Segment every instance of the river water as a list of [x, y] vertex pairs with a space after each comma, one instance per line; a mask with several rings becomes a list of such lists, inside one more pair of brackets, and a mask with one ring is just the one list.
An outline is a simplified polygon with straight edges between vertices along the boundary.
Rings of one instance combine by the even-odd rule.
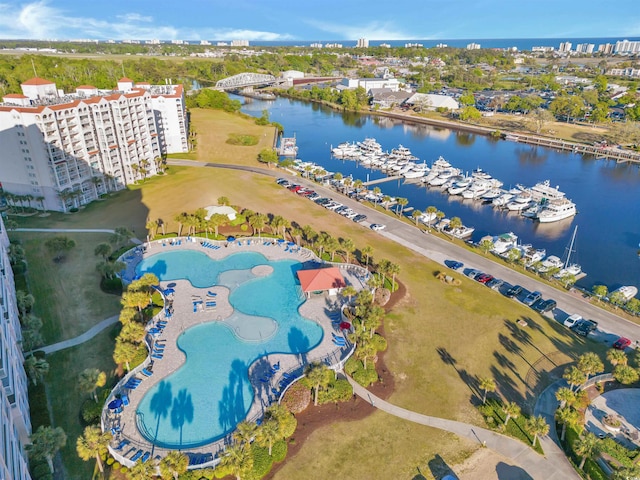
[[429, 206], [435, 206], [449, 217], [459, 216], [465, 225], [476, 227], [472, 240], [477, 241], [486, 234], [516, 233], [522, 244], [529, 244], [565, 259], [574, 229], [578, 226], [571, 262], [579, 263], [587, 275], [576, 284], [589, 289], [596, 284], [604, 284], [611, 290], [622, 285], [640, 286], [640, 168], [586, 156], [502, 140], [493, 140], [485, 136], [428, 126], [404, 124], [398, 121], [372, 116], [349, 113], [343, 114], [315, 104], [282, 98], [272, 101], [263, 101], [234, 97], [242, 101], [244, 113], [259, 117], [264, 109], [269, 110], [270, 118], [284, 126], [286, 136], [296, 136], [298, 148], [298, 157], [305, 161], [313, 161], [327, 170], [365, 180], [379, 178], [385, 175], [351, 161], [331, 158], [330, 148], [346, 141], [352, 142], [374, 137], [387, 152], [401, 144], [411, 149], [413, 154], [429, 165], [441, 155], [454, 166], [469, 172], [478, 166], [504, 183], [503, 189], [520, 183], [528, 187], [547, 179], [577, 205], [578, 216], [550, 224], [540, 224], [513, 212], [498, 210], [479, 202], [448, 195], [438, 188], [396, 181], [378, 184], [384, 194], [408, 198], [410, 207], [423, 211]]

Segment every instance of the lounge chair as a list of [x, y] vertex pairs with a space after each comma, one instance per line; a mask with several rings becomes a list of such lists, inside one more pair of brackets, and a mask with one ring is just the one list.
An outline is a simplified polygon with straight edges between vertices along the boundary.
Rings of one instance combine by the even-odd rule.
[[275, 363], [277, 364], [273, 364], [272, 368], [276, 370], [276, 371], [280, 369], [280, 362]]
[[131, 442], [130, 441], [126, 439], [123, 439], [118, 445], [118, 446], [114, 448], [117, 451], [121, 450], [127, 445]]
[[135, 462], [143, 455], [143, 450], [139, 449], [130, 459]]
[[128, 406], [129, 404], [129, 398], [127, 394], [123, 394], [121, 397], [121, 399], [123, 403], [124, 406]]
[[142, 463], [146, 462], [150, 457], [151, 453], [148, 451], [146, 451], [142, 457], [141, 460]]
[[131, 447], [124, 455], [125, 457], [129, 457], [129, 455], [130, 455], [136, 451], [136, 447]]
[[216, 297], [217, 295], [217, 293], [216, 292], [208, 291], [207, 290], [207, 295], [211, 297]]
[[163, 356], [159, 354], [152, 354], [151, 357], [157, 359], [163, 359]]
[[145, 368], [140, 372], [147, 376], [151, 376], [153, 375], [153, 371], [149, 370], [146, 368]]

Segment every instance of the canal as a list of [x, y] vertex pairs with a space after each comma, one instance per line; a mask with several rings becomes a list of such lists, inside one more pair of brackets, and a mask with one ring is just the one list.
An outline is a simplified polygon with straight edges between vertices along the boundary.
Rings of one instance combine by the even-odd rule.
[[408, 198], [410, 207], [423, 211], [429, 206], [434, 206], [445, 213], [448, 218], [459, 216], [465, 225], [476, 227], [472, 238], [475, 242], [487, 234], [515, 233], [523, 244], [532, 244], [564, 259], [575, 226], [579, 226], [571, 261], [580, 264], [587, 276], [577, 282], [579, 286], [590, 289], [594, 284], [604, 284], [611, 290], [623, 285], [640, 286], [640, 168], [577, 154], [494, 139], [480, 135], [423, 125], [408, 124], [386, 118], [350, 113], [343, 114], [317, 104], [282, 98], [272, 101], [264, 101], [234, 97], [242, 101], [244, 112], [257, 117], [267, 108], [271, 119], [283, 125], [287, 136], [296, 136], [299, 158], [317, 163], [327, 170], [365, 180], [379, 178], [384, 174], [351, 161], [331, 158], [330, 147], [346, 141], [352, 142], [374, 137], [387, 152], [401, 144], [429, 165], [441, 155], [456, 167], [468, 172], [479, 167], [503, 182], [505, 189], [520, 183], [528, 187], [547, 179], [576, 204], [579, 213], [573, 218], [550, 224], [540, 224], [513, 212], [498, 210], [479, 202], [448, 195], [438, 188], [397, 181], [379, 184], [384, 194]]

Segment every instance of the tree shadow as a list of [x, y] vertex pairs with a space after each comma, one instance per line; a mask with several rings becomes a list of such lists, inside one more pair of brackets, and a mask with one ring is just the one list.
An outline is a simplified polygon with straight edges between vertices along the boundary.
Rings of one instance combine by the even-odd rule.
[[242, 378], [247, 373], [247, 366], [241, 361], [237, 359], [232, 362], [229, 374], [229, 384], [224, 387], [221, 400], [219, 402], [219, 410], [220, 414], [219, 421], [220, 426], [226, 431], [232, 430], [246, 415], [246, 409], [244, 403], [244, 394]]
[[264, 356], [258, 359], [253, 365], [251, 372], [251, 376], [252, 384], [257, 393], [260, 398], [269, 397], [270, 393], [270, 380], [272, 373], [272, 366], [268, 359], [267, 352], [264, 352]]
[[178, 429], [180, 433], [180, 438], [179, 443], [182, 447], [182, 442], [183, 428], [185, 423], [193, 423], [194, 409], [191, 394], [185, 389], [181, 389], [173, 401], [173, 406], [171, 412], [171, 424], [174, 429]]
[[510, 465], [503, 462], [499, 462], [496, 466], [496, 473], [499, 480], [534, 480], [525, 470], [520, 467], [514, 465]]
[[452, 366], [460, 378], [470, 390], [472, 394], [470, 401], [473, 404], [477, 403], [474, 400], [479, 398], [479, 379], [474, 375], [469, 374], [466, 369], [458, 369], [457, 364], [457, 360], [443, 347], [435, 348], [442, 361], [447, 365]]
[[163, 380], [158, 384], [158, 389], [151, 399], [150, 404], [150, 409], [156, 418], [156, 428], [154, 440], [154, 448], [155, 446], [155, 440], [157, 440], [158, 436], [161, 418], [162, 419], [166, 418], [169, 412], [172, 402], [173, 397], [171, 387], [171, 383]]
[[458, 478], [455, 473], [442, 457], [437, 453], [433, 458], [429, 460], [428, 465], [429, 468], [433, 477], [437, 479], [443, 478], [448, 475], [456, 479]]
[[158, 260], [152, 264], [154, 265], [148, 265], [145, 269], [140, 271], [137, 275], [141, 276], [147, 273], [151, 273], [155, 275], [159, 278], [164, 278], [167, 272], [167, 265], [166, 261], [162, 260]]
[[[524, 401], [524, 397], [520, 392], [516, 383], [511, 376], [507, 375], [504, 371], [493, 365], [490, 370], [496, 384], [499, 388], [500, 395], [506, 399], [520, 403]], [[520, 376], [516, 370], [512, 370], [519, 380], [524, 383], [523, 379]]]
[[303, 363], [306, 363], [306, 355], [310, 348], [310, 343], [309, 339], [300, 329], [296, 327], [292, 327], [288, 334], [288, 343], [290, 351], [294, 354], [299, 356], [299, 360]]

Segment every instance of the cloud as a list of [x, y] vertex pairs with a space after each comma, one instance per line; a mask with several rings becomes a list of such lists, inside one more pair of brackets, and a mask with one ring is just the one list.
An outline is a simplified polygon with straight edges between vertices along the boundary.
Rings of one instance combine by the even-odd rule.
[[[305, 20], [307, 24], [319, 30], [335, 35], [340, 35], [335, 39], [351, 39], [364, 38], [378, 40], [382, 39], [389, 40], [400, 40], [405, 39], [418, 38], [414, 35], [398, 29], [390, 22], [382, 22], [374, 21], [367, 24], [358, 26], [324, 22], [313, 20]], [[420, 38], [426, 38], [422, 35]]]
[[80, 38], [103, 39], [195, 39], [239, 39], [271, 41], [292, 39], [289, 35], [265, 31], [258, 31], [243, 29], [216, 29], [208, 28], [200, 30], [155, 24], [153, 17], [131, 12], [115, 16], [111, 19], [98, 19], [90, 17], [80, 17], [69, 15], [61, 9], [51, 6], [47, 0], [37, 0], [19, 6], [0, 2], [0, 38], [41, 39], [75, 39]]

